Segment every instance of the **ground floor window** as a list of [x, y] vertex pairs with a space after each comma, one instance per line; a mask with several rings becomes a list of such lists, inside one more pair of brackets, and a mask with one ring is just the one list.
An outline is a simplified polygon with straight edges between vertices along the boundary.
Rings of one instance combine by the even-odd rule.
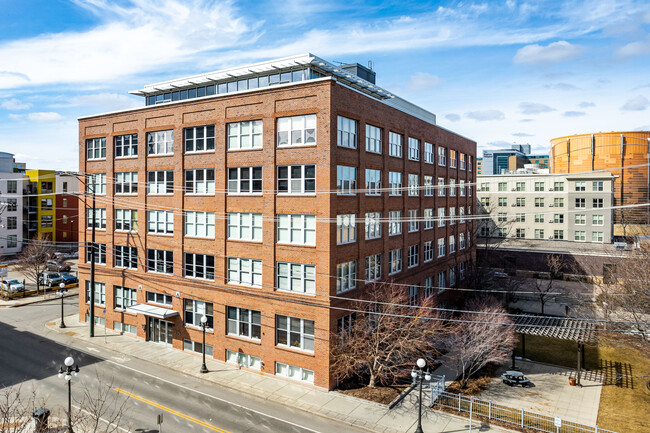
[[[203, 347], [202, 343], [192, 341], [184, 338], [183, 347], [183, 351], [188, 351], [195, 352], [201, 354], [203, 353]], [[213, 355], [213, 346], [205, 344], [205, 351], [206, 355], [212, 357]]]
[[240, 352], [228, 350], [226, 350], [226, 361], [243, 367], [259, 370], [261, 369], [261, 358]]
[[114, 321], [113, 324], [113, 328], [114, 330], [119, 332], [133, 334], [137, 334], [137, 328], [135, 325], [131, 325], [120, 322]]
[[292, 379], [306, 382], [314, 384], [314, 372], [311, 370], [305, 369], [301, 367], [289, 365], [284, 363], [276, 362], [275, 367], [275, 375], [287, 377]]

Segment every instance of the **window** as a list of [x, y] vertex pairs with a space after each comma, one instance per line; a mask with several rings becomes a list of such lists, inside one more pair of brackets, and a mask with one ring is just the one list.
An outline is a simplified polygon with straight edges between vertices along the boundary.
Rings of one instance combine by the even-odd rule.
[[575, 201], [575, 207], [578, 208], [586, 208], [586, 199], [584, 198], [576, 198]]
[[184, 321], [185, 325], [200, 327], [201, 325], [201, 320], [202, 316], [206, 316], [207, 320], [206, 324], [206, 328], [211, 329], [213, 328], [213, 304], [211, 303], [189, 299], [184, 299]]
[[226, 362], [236, 364], [242, 367], [249, 368], [257, 370], [261, 370], [261, 358], [252, 355], [234, 351], [226, 349]]
[[262, 287], [262, 261], [253, 259], [232, 257], [227, 257], [227, 283], [234, 284], [257, 287]]
[[535, 237], [535, 239], [544, 239], [544, 229], [535, 229], [534, 235]]
[[432, 143], [425, 142], [424, 145], [424, 162], [430, 164], [434, 164], [434, 147]]
[[434, 221], [433, 208], [426, 208], [428, 209], [424, 209], [424, 229], [426, 230], [433, 229], [434, 227]]
[[138, 264], [137, 247], [114, 245], [114, 259], [115, 261], [114, 266], [118, 268], [134, 269], [138, 269]]
[[450, 149], [449, 151], [450, 165], [449, 163], [450, 168], [457, 168], [457, 151], [455, 150]]
[[554, 182], [554, 191], [564, 191], [564, 182]]
[[282, 346], [314, 352], [314, 332], [315, 326], [314, 321], [310, 320], [287, 316], [280, 315], [276, 315], [276, 345]]
[[438, 244], [438, 257], [443, 257], [445, 254], [446, 247], [445, 240], [444, 238], [439, 238], [437, 242]]
[[302, 293], [313, 294], [315, 293], [315, 266], [303, 264], [282, 262], [277, 262], [277, 286], [278, 290]]
[[262, 120], [254, 120], [250, 121], [246, 121], [231, 123], [228, 124], [228, 150], [247, 149], [261, 149], [263, 146], [263, 124]]
[[480, 191], [483, 192], [489, 192], [490, 190], [490, 184], [488, 183], [480, 183]]
[[[94, 285], [94, 305], [100, 305], [105, 306], [105, 283], [95, 282]], [[86, 303], [90, 303], [90, 281], [86, 281]]]
[[[507, 206], [507, 198], [505, 197], [499, 197], [498, 200], [498, 206], [501, 207]], [[517, 200], [519, 200], [518, 198]]]
[[428, 242], [424, 242], [423, 253], [423, 262], [426, 263], [432, 261], [434, 253], [433, 252], [433, 248], [432, 241], [426, 241]]
[[381, 171], [374, 169], [365, 169], [365, 181], [366, 195], [381, 195]]
[[456, 244], [455, 237], [456, 236], [453, 235], [449, 236], [449, 254], [455, 253], [456, 251]]
[[417, 139], [409, 137], [408, 140], [408, 159], [410, 160], [419, 161], [420, 159], [420, 141]]
[[126, 324], [121, 322], [115, 321], [113, 323], [113, 329], [116, 331], [123, 333], [127, 333], [135, 335], [137, 334], [137, 327], [134, 325]]
[[554, 206], [557, 207], [564, 207], [564, 198], [554, 198]]
[[342, 215], [337, 215], [337, 244], [344, 244], [349, 243], [356, 242], [356, 214], [344, 214]]
[[445, 273], [444, 271], [438, 273], [438, 294], [439, 294], [443, 293], [446, 289]]
[[[106, 264], [106, 244], [94, 243], [95, 247], [94, 262], [96, 264]], [[86, 262], [91, 264], [91, 255], [93, 248], [93, 244], [89, 243], [86, 249]]]
[[138, 290], [121, 286], [114, 286], [114, 309], [125, 309], [132, 306], [137, 304], [137, 291]]
[[[261, 242], [263, 239], [263, 234], [262, 230], [263, 220], [261, 213], [228, 213], [228, 231], [227, 235], [229, 240], [239, 240]], [[212, 237], [214, 237], [214, 213], [210, 213], [212, 221]]]
[[382, 233], [381, 226], [381, 212], [371, 212], [365, 214], [365, 239], [367, 240], [381, 238]]
[[[17, 217], [7, 217], [7, 230], [16, 230], [17, 228]], [[64, 214], [64, 218], [68, 218], [65, 216]]]
[[593, 208], [603, 208], [604, 206], [604, 199], [602, 198], [594, 198], [593, 201]]
[[131, 209], [115, 209], [115, 231], [127, 231], [129, 232], [138, 230], [137, 217], [138, 211]]
[[9, 212], [13, 212], [17, 211], [17, 199], [7, 199], [6, 203], [7, 205], [7, 211]]
[[459, 183], [459, 194], [461, 197], [465, 197], [466, 195], [465, 182], [464, 180], [460, 180]]
[[460, 207], [459, 210], [459, 215], [460, 213], [459, 220], [460, 218], [460, 223], [464, 223], [466, 222], [465, 213], [465, 209], [464, 207]]
[[498, 237], [506, 237], [508, 233], [508, 229], [506, 228], [498, 228], [497, 238]]
[[148, 155], [169, 155], [173, 154], [173, 130], [164, 130], [166, 131], [147, 132], [147, 143]]
[[115, 158], [120, 158], [133, 157], [138, 155], [138, 134], [128, 134], [126, 135], [121, 135], [114, 137], [115, 153]]
[[592, 242], [600, 242], [602, 243], [604, 238], [603, 233], [604, 232], [598, 232], [594, 231], [593, 233], [592, 231]]
[[[196, 352], [194, 353], [202, 354], [204, 350], [202, 342], [195, 342], [184, 338], [183, 343], [183, 350], [186, 351]], [[213, 346], [206, 344], [205, 347], [205, 352], [206, 356], [213, 357]]]
[[604, 216], [602, 215], [592, 215], [592, 224], [597, 226], [601, 226], [604, 225]]
[[316, 114], [288, 117], [282, 117], [277, 119], [277, 147], [290, 146], [311, 145], [316, 144]]
[[337, 126], [338, 146], [345, 147], [353, 149], [357, 149], [357, 123], [355, 120], [351, 119], [341, 116], [337, 116]]
[[402, 269], [402, 251], [400, 248], [389, 251], [389, 275], [392, 275], [401, 271]]
[[525, 222], [526, 218], [526, 214], [522, 213], [519, 213], [515, 214], [515, 221], [518, 222]]
[[369, 152], [381, 154], [382, 152], [382, 130], [376, 126], [366, 125], [366, 151]]
[[228, 194], [239, 194], [262, 193], [262, 166], [259, 167], [236, 167], [228, 169]]
[[416, 306], [418, 303], [418, 294], [419, 288], [417, 285], [413, 285], [408, 287], [408, 304], [411, 306]]
[[498, 191], [503, 192], [507, 191], [507, 182], [499, 182], [498, 185]]
[[337, 319], [337, 332], [340, 334], [350, 334], [356, 320], [356, 312], [341, 317]]
[[395, 157], [402, 158], [402, 136], [389, 130], [389, 155]]
[[147, 171], [147, 188], [148, 194], [173, 194], [174, 188], [174, 170], [161, 170], [159, 171]]
[[147, 249], [147, 270], [150, 272], [162, 273], [167, 274], [174, 274], [173, 251], [168, 250], [154, 249]]
[[466, 168], [466, 155], [462, 153], [460, 153], [460, 168], [461, 170], [465, 170]]
[[215, 125], [206, 125], [204, 126], [200, 126], [185, 128], [184, 133], [185, 152], [189, 153], [194, 152], [200, 152], [211, 151], [215, 149]]
[[439, 146], [438, 149], [438, 165], [441, 166], [445, 166], [446, 164], [446, 148]]
[[449, 191], [449, 195], [450, 197], [454, 197], [456, 196], [456, 192], [455, 179], [449, 179], [449, 187], [448, 185]]
[[586, 215], [584, 214], [575, 214], [574, 219], [575, 217], [574, 221], [576, 225], [585, 225], [586, 223]]
[[599, 192], [604, 191], [604, 182], [602, 181], [593, 181], [592, 184], [592, 188], [594, 192]]
[[419, 231], [419, 210], [408, 210], [409, 214], [408, 231], [410, 232], [414, 232]]
[[449, 219], [450, 225], [455, 225], [456, 221], [456, 208], [454, 207], [450, 207], [449, 210]]
[[449, 270], [449, 284], [450, 286], [454, 286], [456, 283], [456, 267], [451, 267]]
[[515, 232], [515, 237], [518, 238], [525, 238], [525, 229], [521, 228], [517, 228]]
[[286, 364], [279, 362], [275, 362], [275, 375], [280, 376], [313, 384], [314, 382], [314, 372], [310, 370], [300, 367]]
[[408, 174], [408, 195], [411, 196], [419, 196], [419, 175], [415, 174]]
[[[97, 229], [106, 229], [106, 208], [95, 208], [94, 213], [94, 224], [93, 221], [93, 209], [89, 208], [90, 209], [86, 209], [87, 215], [87, 228], [92, 228], [93, 226]], [[52, 216], [49, 216], [49, 222], [52, 223]], [[43, 222], [45, 215], [41, 217]], [[51, 227], [52, 225], [47, 226]]]
[[498, 213], [497, 217], [497, 221], [500, 222], [507, 222], [507, 214], [505, 213]]
[[158, 211], [154, 210], [147, 212], [147, 229], [148, 233], [157, 234], [173, 234], [174, 226], [174, 216], [172, 211]]
[[490, 206], [490, 198], [488, 197], [481, 197], [480, 200], [482, 206], [486, 208]]
[[554, 230], [554, 232], [553, 239], [558, 240], [563, 240], [564, 238], [564, 230]]
[[340, 293], [356, 288], [357, 268], [357, 261], [355, 260], [345, 262], [343, 263], [337, 264], [337, 293]]
[[86, 142], [87, 160], [102, 159], [106, 158], [106, 137], [99, 138], [87, 139]]
[[185, 277], [196, 278], [201, 279], [214, 280], [214, 256], [212, 255], [197, 254], [191, 253], [185, 253], [185, 266], [184, 273]]
[[[86, 187], [87, 193], [93, 193], [100, 195], [106, 194], [106, 173], [95, 173], [86, 175]], [[42, 187], [41, 193], [52, 192], [52, 182], [42, 182]]]
[[172, 296], [170, 295], [156, 292], [152, 292], [146, 291], [146, 301], [149, 303], [153, 303], [168, 306], [172, 306]]
[[468, 158], [468, 169], [471, 173], [473, 169], [473, 156], [469, 155]]
[[261, 312], [259, 311], [247, 309], [228, 306], [227, 309], [227, 334], [250, 339], [259, 340], [261, 339]]
[[515, 185], [515, 189], [517, 192], [521, 192], [525, 191], [525, 182], [516, 182]]
[[438, 208], [438, 227], [442, 227], [445, 226], [446, 222], [445, 212], [445, 208]]
[[138, 191], [138, 172], [118, 172], [114, 174], [116, 179], [115, 184], [115, 194], [136, 194]]
[[524, 207], [526, 204], [526, 199], [524, 198], [516, 198], [516, 204], [515, 202], [516, 207]]
[[434, 191], [433, 176], [424, 176], [424, 196], [432, 196], [434, 195]]
[[308, 165], [278, 166], [277, 170], [278, 178], [278, 194], [302, 194], [315, 193], [315, 184], [316, 180], [315, 175], [315, 165]]
[[586, 232], [584, 231], [575, 231], [574, 237], [575, 241], [585, 241], [586, 239]]
[[544, 190], [544, 182], [535, 182], [534, 185], [534, 191], [537, 192], [543, 192]]
[[580, 182], [575, 182], [575, 191], [586, 191], [586, 182], [582, 181], [578, 181]]
[[16, 248], [17, 246], [17, 235], [7, 235], [7, 248]]
[[466, 244], [465, 243], [465, 233], [460, 233], [459, 236], [459, 249], [461, 250], [465, 249]]
[[214, 194], [215, 190], [215, 173], [214, 169], [190, 169], [185, 171], [185, 194]]
[[277, 215], [277, 216], [277, 243], [284, 243], [302, 245], [315, 245], [316, 241], [316, 215], [282, 214]]
[[419, 265], [419, 245], [415, 244], [417, 245], [413, 245], [409, 246], [408, 253], [408, 268], [411, 268]]
[[53, 210], [53, 199], [49, 198], [42, 198], [41, 201], [40, 205], [41, 211], [44, 211]]
[[544, 198], [535, 198], [535, 207], [544, 207]]
[[402, 233], [401, 211], [389, 211], [389, 236], [397, 235]]
[[441, 177], [438, 177], [438, 196], [440, 197], [444, 197], [445, 195], [445, 178]]
[[402, 196], [402, 173], [398, 172], [389, 172], [389, 195], [394, 196]]
[[[188, 211], [185, 214], [185, 236], [193, 237], [214, 238], [215, 234], [215, 216], [214, 212]], [[230, 230], [230, 223], [229, 228]]]
[[365, 262], [365, 281], [368, 282], [378, 280], [381, 278], [381, 254], [374, 254], [366, 257]]
[[337, 195], [356, 195], [356, 167], [343, 166], [339, 165], [337, 167]]

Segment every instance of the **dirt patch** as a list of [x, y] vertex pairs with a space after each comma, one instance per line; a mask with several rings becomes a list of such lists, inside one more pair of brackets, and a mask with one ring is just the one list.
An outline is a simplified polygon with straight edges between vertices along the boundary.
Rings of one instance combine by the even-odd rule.
[[379, 386], [372, 388], [366, 386], [348, 389], [339, 389], [338, 392], [347, 395], [383, 404], [389, 404], [411, 385], [407, 384], [399, 385], [385, 386]]
[[486, 390], [493, 379], [494, 374], [498, 370], [499, 366], [495, 364], [489, 364], [482, 369], [469, 379], [466, 389], [461, 389], [459, 381], [454, 381], [447, 387], [446, 391], [454, 393], [461, 393], [467, 396], [475, 396]]

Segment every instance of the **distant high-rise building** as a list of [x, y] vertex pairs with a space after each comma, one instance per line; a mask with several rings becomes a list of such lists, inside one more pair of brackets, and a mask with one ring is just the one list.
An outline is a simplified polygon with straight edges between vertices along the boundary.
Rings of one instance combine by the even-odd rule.
[[549, 168], [549, 155], [531, 155], [531, 144], [513, 144], [510, 149], [488, 150], [483, 150], [483, 157], [477, 160], [477, 175], [497, 175], [516, 171], [518, 169], [523, 168], [525, 164], [538, 164], [540, 168]]

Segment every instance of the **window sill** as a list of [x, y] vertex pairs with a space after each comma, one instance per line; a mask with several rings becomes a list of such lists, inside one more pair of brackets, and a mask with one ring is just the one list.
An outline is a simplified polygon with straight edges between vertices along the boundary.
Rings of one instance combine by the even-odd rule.
[[161, 233], [159, 233], [147, 232], [147, 235], [163, 236], [168, 237], [173, 237], [173, 234]]
[[241, 152], [256, 151], [260, 151], [264, 150], [263, 147], [260, 147], [256, 148], [245, 148], [231, 149], [227, 149], [227, 152]]
[[301, 244], [285, 243], [277, 241], [276, 244], [277, 245], [295, 247], [299, 247], [316, 248], [316, 245]]
[[263, 242], [263, 240], [251, 240], [237, 239], [233, 239], [227, 238], [226, 240], [229, 242], [240, 242], [256, 244], [262, 244]]
[[106, 161], [106, 157], [102, 158], [88, 158], [85, 160], [89, 162], [96, 161]]
[[260, 285], [261, 286], [254, 285], [244, 284], [237, 282], [226, 281], [226, 284], [235, 286], [242, 287], [258, 289], [262, 289], [264, 287]]
[[391, 273], [389, 272], [388, 276], [396, 275], [397, 274], [401, 272], [401, 270], [397, 271], [395, 271]]
[[311, 293], [296, 291], [282, 289], [276, 288], [275, 290], [276, 292], [293, 294], [310, 296], [315, 297], [316, 295], [315, 293]]
[[315, 352], [313, 351], [308, 351], [303, 349], [290, 347], [291, 346], [285, 346], [277, 344], [275, 346], [276, 350], [277, 349], [285, 351], [292, 353], [301, 354], [308, 356], [315, 357]]
[[119, 160], [137, 159], [138, 157], [138, 155], [132, 155], [130, 156], [115, 156], [114, 159]]
[[150, 196], [166, 196], [171, 197], [175, 194], [173, 193], [148, 193], [145, 195]]
[[228, 334], [226, 332], [225, 337], [228, 339], [245, 342], [253, 344], [260, 345], [262, 344], [261, 339], [257, 339], [240, 336], [236, 335]]
[[314, 192], [313, 193], [309, 192], [311, 193], [277, 193], [277, 197], [299, 197], [301, 196], [314, 197], [318, 194]]
[[215, 153], [215, 149], [210, 149], [212, 150], [198, 151], [185, 151], [184, 153], [187, 155], [200, 154], [198, 155], [205, 154]]
[[146, 155], [148, 158], [152, 158], [167, 157], [172, 156], [175, 154], [173, 153], [169, 153], [167, 154], [148, 154]]
[[215, 196], [215, 194], [214, 192], [210, 193], [187, 193], [186, 191], [185, 195], [187, 196], [194, 197], [192, 196], [202, 197], [206, 197]]
[[[203, 331], [203, 328], [200, 326], [195, 325], [191, 324], [184, 323], [184, 326], [187, 328], [194, 330]], [[214, 329], [212, 328], [207, 328], [206, 326], [205, 332], [206, 330], [206, 334], [212, 334], [214, 333]]]
[[137, 196], [138, 194], [137, 192], [134, 192], [130, 193], [115, 193], [116, 196]]
[[262, 192], [256, 193], [258, 192], [252, 193], [236, 193], [228, 192], [227, 195], [230, 196], [263, 196], [263, 194]]
[[315, 143], [311, 143], [310, 144], [306, 144], [286, 145], [277, 145], [278, 150], [279, 149], [288, 148], [302, 148], [315, 147], [318, 145]]
[[214, 240], [215, 238], [214, 236], [210, 237], [196, 236], [185, 235], [185, 238], [189, 239], [193, 239], [210, 240]]

